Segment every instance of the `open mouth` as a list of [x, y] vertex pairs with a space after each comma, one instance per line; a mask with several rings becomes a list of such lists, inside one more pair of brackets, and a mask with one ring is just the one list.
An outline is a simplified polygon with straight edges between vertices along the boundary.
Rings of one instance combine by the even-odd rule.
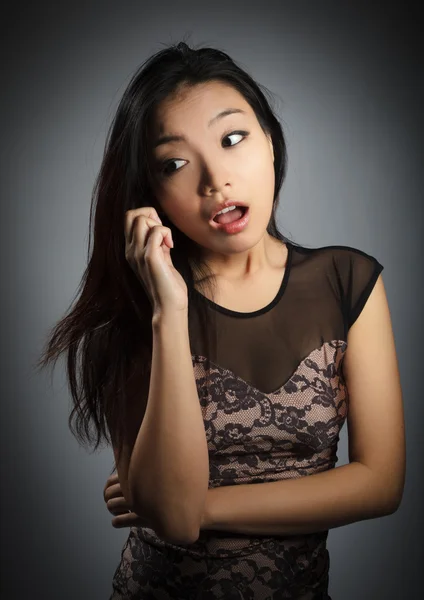
[[233, 209], [224, 213], [219, 213], [214, 216], [212, 220], [213, 221], [218, 224], [225, 224], [229, 223], [234, 222], [244, 217], [248, 210], [248, 206], [235, 205], [235, 209]]
[[[249, 207], [243, 206], [237, 206], [236, 208], [221, 215], [215, 215], [215, 217], [209, 221], [210, 225], [216, 230], [220, 230], [228, 234], [238, 233], [243, 230], [249, 222], [250, 214]], [[220, 221], [215, 220], [220, 217]]]

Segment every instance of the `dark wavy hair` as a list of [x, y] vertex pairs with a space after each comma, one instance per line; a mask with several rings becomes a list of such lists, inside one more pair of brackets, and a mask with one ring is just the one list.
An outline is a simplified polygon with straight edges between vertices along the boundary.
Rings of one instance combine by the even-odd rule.
[[[40, 369], [57, 360], [63, 352], [67, 353], [66, 373], [74, 405], [69, 417], [69, 429], [82, 444], [95, 442], [94, 452], [103, 439], [121, 451], [126, 429], [128, 409], [132, 402], [140, 402], [141, 386], [149, 383], [152, 352], [152, 306], [142, 286], [125, 258], [124, 215], [130, 209], [145, 206], [154, 206], [162, 218], [163, 225], [170, 227], [175, 245], [171, 252], [173, 263], [186, 282], [189, 296], [189, 310], [197, 310], [204, 324], [211, 323], [204, 303], [194, 292], [194, 284], [208, 285], [213, 298], [214, 275], [201, 258], [201, 248], [166, 218], [154, 196], [154, 177], [152, 157], [152, 125], [158, 105], [185, 87], [212, 81], [224, 82], [234, 87], [251, 106], [263, 131], [271, 135], [274, 152], [275, 186], [272, 214], [266, 231], [274, 238], [295, 244], [278, 231], [276, 220], [279, 193], [286, 175], [287, 163], [286, 144], [282, 128], [266, 97], [270, 93], [232, 60], [228, 54], [216, 48], [191, 48], [183, 41], [158, 52], [145, 61], [133, 75], [121, 99], [107, 135], [102, 163], [93, 188], [89, 225], [88, 264], [76, 293], [79, 297], [64, 316], [51, 330], [42, 353], [35, 366]], [[91, 228], [94, 211], [94, 244], [91, 252]]]

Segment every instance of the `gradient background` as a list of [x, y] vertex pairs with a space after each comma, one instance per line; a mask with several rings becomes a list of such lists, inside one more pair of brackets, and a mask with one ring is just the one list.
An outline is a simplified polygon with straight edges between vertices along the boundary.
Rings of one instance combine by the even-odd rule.
[[[388, 518], [373, 519], [330, 530], [330, 594], [334, 600], [418, 600], [423, 564], [422, 520], [424, 456], [422, 440], [423, 394], [419, 384], [423, 328], [423, 202], [422, 198], [423, 100], [422, 62], [418, 58], [422, 22], [413, 4], [329, 2], [227, 2], [189, 2], [36, 2], [3, 7], [1, 121], [1, 201], [2, 334], [1, 339], [2, 403], [1, 583], [2, 597], [8, 600], [106, 600], [111, 592], [111, 580], [129, 529], [115, 530], [101, 494], [114, 461], [110, 447], [93, 454], [78, 446], [67, 427], [71, 399], [66, 384], [63, 362], [59, 362], [51, 384], [49, 374], [37, 375], [31, 370], [49, 328], [61, 318], [73, 299], [86, 265], [90, 195], [101, 161], [106, 133], [118, 102], [134, 70], [151, 54], [189, 34], [188, 42], [220, 47], [276, 95], [277, 109], [288, 141], [289, 167], [279, 214], [280, 229], [295, 241], [314, 246], [341, 244], [357, 247], [375, 256], [385, 267], [383, 275], [390, 304], [404, 394], [408, 457], [405, 493], [400, 509]], [[348, 462], [345, 425], [339, 446], [339, 466]]]

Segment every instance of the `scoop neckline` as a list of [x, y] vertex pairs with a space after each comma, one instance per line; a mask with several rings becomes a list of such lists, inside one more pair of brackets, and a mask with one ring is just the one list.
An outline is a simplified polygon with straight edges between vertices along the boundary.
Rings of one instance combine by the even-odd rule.
[[288, 251], [285, 270], [279, 289], [275, 297], [267, 306], [252, 312], [241, 312], [229, 309], [214, 302], [205, 296], [194, 287], [194, 291], [210, 308], [223, 314], [240, 318], [248, 318], [258, 316], [264, 314], [273, 308], [279, 301], [283, 295], [287, 285], [291, 269], [292, 261], [292, 254], [293, 248], [291, 242], [285, 242]]

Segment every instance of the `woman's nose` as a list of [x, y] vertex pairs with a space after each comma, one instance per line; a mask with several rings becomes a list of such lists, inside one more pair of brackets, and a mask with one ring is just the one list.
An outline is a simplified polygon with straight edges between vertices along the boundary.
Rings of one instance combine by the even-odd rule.
[[202, 184], [209, 194], [214, 193], [225, 193], [226, 186], [231, 186], [231, 177], [229, 172], [224, 163], [215, 161], [214, 163], [205, 164], [202, 177]]

